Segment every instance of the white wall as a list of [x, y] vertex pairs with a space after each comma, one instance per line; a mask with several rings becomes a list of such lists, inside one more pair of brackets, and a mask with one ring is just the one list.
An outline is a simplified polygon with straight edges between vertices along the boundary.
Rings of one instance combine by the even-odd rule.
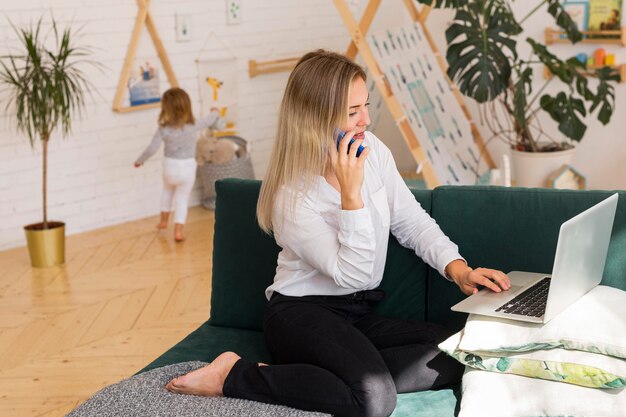
[[[133, 168], [132, 163], [148, 143], [156, 127], [157, 109], [118, 114], [110, 110], [137, 12], [134, 0], [22, 0], [17, 2], [2, 1], [3, 14], [19, 26], [38, 19], [42, 12], [52, 10], [61, 27], [70, 22], [75, 26], [84, 25], [80, 42], [95, 47], [94, 59], [109, 68], [103, 73], [86, 68], [98, 92], [89, 103], [83, 118], [75, 122], [72, 136], [62, 141], [58, 133], [52, 137], [49, 155], [49, 218], [66, 221], [68, 234], [152, 215], [159, 211], [162, 155], [155, 156], [140, 169]], [[243, 22], [238, 25], [226, 25], [226, 0], [152, 0], [150, 10], [181, 87], [190, 92], [196, 112], [200, 111], [196, 65], [194, 61], [213, 31], [238, 59], [237, 70], [239, 102], [239, 134], [251, 142], [253, 164], [257, 178], [263, 176], [271, 147], [279, 103], [288, 76], [287, 72], [260, 76], [250, 79], [248, 75], [248, 59], [264, 60], [295, 56], [316, 48], [344, 51], [350, 39], [332, 2], [325, 0], [245, 0], [241, 1]], [[24, 245], [22, 225], [41, 221], [41, 155], [39, 146], [33, 151], [24, 135], [16, 134], [12, 114], [0, 114], [0, 219], [0, 249]], [[193, 41], [184, 43], [175, 42], [175, 12], [193, 14]], [[16, 36], [4, 16], [0, 20], [1, 54], [15, 50]], [[225, 48], [216, 40], [204, 46], [202, 57], [223, 56]], [[152, 50], [148, 34], [144, 29], [139, 50]], [[197, 189], [192, 200], [197, 204], [200, 195]]]
[[[108, 67], [105, 73], [89, 70], [90, 78], [99, 91], [89, 103], [83, 118], [75, 122], [72, 136], [61, 141], [58, 134], [53, 137], [50, 152], [49, 187], [49, 218], [66, 221], [69, 234], [156, 214], [160, 192], [161, 156], [154, 157], [140, 169], [133, 169], [132, 163], [149, 141], [156, 127], [157, 109], [120, 114], [112, 112], [111, 106], [137, 11], [133, 0], [22, 0], [18, 2], [3, 1], [3, 13], [16, 24], [21, 25], [37, 19], [44, 10], [53, 10], [55, 18], [63, 24], [84, 25], [82, 43], [96, 48], [94, 58]], [[196, 111], [200, 111], [195, 60], [212, 31], [238, 57], [239, 134], [251, 142], [253, 163], [257, 179], [264, 174], [273, 138], [278, 107], [288, 74], [285, 72], [248, 78], [247, 59], [263, 60], [295, 56], [316, 48], [344, 51], [350, 39], [332, 2], [328, 0], [242, 0], [243, 21], [240, 25], [226, 26], [226, 0], [152, 0], [151, 12], [180, 84], [192, 97]], [[22, 225], [41, 221], [41, 167], [40, 146], [33, 152], [24, 136], [15, 133], [12, 115], [0, 113], [0, 218], [0, 249], [24, 245]], [[617, 89], [617, 110], [610, 125], [604, 128], [593, 122], [577, 153], [575, 166], [588, 176], [590, 188], [626, 188], [625, 142], [619, 133], [626, 121], [626, 102], [621, 97], [625, 89], [622, 83]], [[393, 124], [382, 122], [377, 133], [397, 155], [399, 167], [405, 171], [414, 167], [399, 133]], [[408, 21], [401, 1], [384, 0], [372, 29]], [[175, 12], [193, 14], [193, 42], [179, 43], [175, 39]], [[444, 51], [444, 31], [449, 14], [438, 11], [431, 13], [429, 27]], [[1, 55], [12, 50], [16, 43], [15, 36], [6, 19], [0, 20]], [[529, 19], [525, 35], [541, 39], [544, 27], [550, 24], [549, 15]], [[557, 46], [557, 50], [565, 55], [592, 50], [594, 46]], [[224, 55], [223, 47], [216, 42], [206, 45], [204, 55]], [[618, 53], [618, 62], [626, 62], [626, 49], [606, 46], [607, 50]], [[490, 149], [496, 160], [507, 149], [495, 142]], [[144, 30], [140, 50], [152, 47], [148, 35]], [[532, 6], [516, 1], [513, 6], [523, 14]], [[350, 0], [349, 5], [361, 11], [366, 0]], [[470, 102], [470, 108], [478, 121], [478, 113]], [[197, 203], [199, 194], [197, 189], [193, 201]]]

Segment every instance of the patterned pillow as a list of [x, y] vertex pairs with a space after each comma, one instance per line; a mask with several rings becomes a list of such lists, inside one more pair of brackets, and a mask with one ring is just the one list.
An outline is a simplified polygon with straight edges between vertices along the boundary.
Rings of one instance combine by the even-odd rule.
[[562, 349], [538, 350], [530, 352], [466, 351], [459, 348], [459, 343], [463, 336], [463, 330], [440, 344], [439, 348], [463, 364], [476, 369], [500, 373], [505, 373], [566, 383], [593, 388], [614, 389], [620, 389], [626, 387], [626, 361], [609, 356], [593, 353]]
[[465, 329], [440, 344], [441, 349], [464, 364], [473, 368], [500, 373], [506, 373], [596, 388], [615, 389], [626, 387], [626, 292], [612, 287], [598, 286], [545, 325], [474, 315], [469, 315]]

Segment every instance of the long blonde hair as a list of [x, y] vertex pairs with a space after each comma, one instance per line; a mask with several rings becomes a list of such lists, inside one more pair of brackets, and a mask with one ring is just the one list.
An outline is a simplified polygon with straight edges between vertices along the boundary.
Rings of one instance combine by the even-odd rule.
[[[267, 233], [271, 233], [273, 229], [272, 216], [275, 206], [276, 197], [282, 186], [287, 186], [304, 193], [312, 186], [316, 176], [323, 175], [330, 155], [330, 146], [336, 146], [333, 138], [335, 129], [346, 124], [348, 111], [348, 100], [352, 83], [358, 76], [366, 81], [366, 74], [361, 67], [345, 56], [324, 50], [318, 50], [306, 54], [300, 59], [289, 78], [280, 108], [277, 131], [269, 164], [262, 186], [257, 206], [257, 217], [260, 227]], [[292, 209], [295, 203], [295, 194], [291, 201]]]
[[177, 87], [173, 87], [164, 92], [161, 102], [161, 110], [158, 121], [159, 126], [164, 127], [168, 126], [180, 128], [186, 124], [195, 124], [195, 119], [192, 110], [191, 101], [188, 94], [182, 89]]

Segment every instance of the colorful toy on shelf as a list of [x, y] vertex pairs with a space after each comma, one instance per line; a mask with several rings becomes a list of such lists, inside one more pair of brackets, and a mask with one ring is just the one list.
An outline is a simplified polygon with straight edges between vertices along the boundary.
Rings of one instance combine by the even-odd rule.
[[584, 65], [588, 64], [587, 63], [588, 57], [586, 53], [582, 52], [578, 54], [577, 53], [576, 58], [577, 60]]
[[590, 56], [587, 60], [587, 67], [590, 68], [594, 66], [595, 65], [595, 61], [593, 56]]
[[594, 52], [594, 61], [596, 66], [603, 66], [605, 63], [606, 52], [604, 48], [597, 48]]
[[616, 62], [615, 54], [607, 54], [605, 58], [605, 60], [604, 64], [608, 66], [613, 66], [617, 63]]

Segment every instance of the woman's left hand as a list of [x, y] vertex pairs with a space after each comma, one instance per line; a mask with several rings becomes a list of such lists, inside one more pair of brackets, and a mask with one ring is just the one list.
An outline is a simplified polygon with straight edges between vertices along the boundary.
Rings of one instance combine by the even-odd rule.
[[460, 260], [452, 261], [445, 269], [448, 275], [459, 287], [462, 292], [467, 295], [472, 295], [478, 291], [477, 286], [480, 285], [488, 288], [495, 292], [499, 292], [510, 289], [511, 285], [510, 281], [507, 275], [501, 271], [493, 269], [485, 268], [480, 267], [473, 269]]

